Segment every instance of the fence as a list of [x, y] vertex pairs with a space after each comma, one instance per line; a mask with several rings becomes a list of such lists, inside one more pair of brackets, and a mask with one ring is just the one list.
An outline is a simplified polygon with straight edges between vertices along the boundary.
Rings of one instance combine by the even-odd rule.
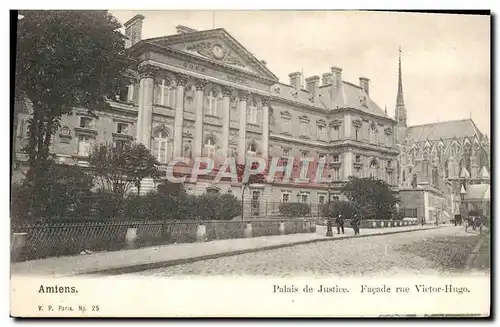
[[[132, 248], [177, 243], [187, 243], [197, 241], [199, 236], [199, 226], [205, 226], [203, 237], [205, 241], [236, 238], [298, 233], [312, 233], [316, 231], [315, 222], [311, 220], [272, 220], [233, 221], [177, 222], [153, 221], [121, 221], [70, 223], [48, 223], [20, 226], [14, 226], [13, 233], [25, 233], [26, 238], [23, 242], [22, 250], [18, 251], [14, 249], [13, 261], [20, 261], [50, 257], [77, 254], [84, 250], [99, 251], [112, 251], [124, 249], [132, 246], [125, 240], [128, 236], [130, 229], [134, 229], [137, 237]], [[248, 225], [251, 225], [250, 234], [248, 232]]]

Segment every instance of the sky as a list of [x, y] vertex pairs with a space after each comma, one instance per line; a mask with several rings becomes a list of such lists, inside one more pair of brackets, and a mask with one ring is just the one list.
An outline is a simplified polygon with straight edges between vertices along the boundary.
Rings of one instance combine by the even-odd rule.
[[398, 47], [402, 47], [402, 67], [404, 98], [408, 113], [408, 125], [419, 125], [440, 121], [472, 118], [481, 131], [490, 136], [490, 16], [445, 14], [327, 11], [120, 11], [110, 11], [122, 24], [139, 12], [145, 17], [142, 38], [149, 38], [175, 34], [175, 26], [180, 24], [199, 30], [223, 27], [258, 59], [267, 61], [267, 67], [285, 83], [289, 83], [288, 73], [303, 71], [305, 77], [324, 74], [334, 65], [343, 68], [343, 80], [359, 85], [359, 77], [370, 78], [370, 97], [383, 108], [387, 106], [389, 116], [394, 117], [397, 88], [398, 64]]

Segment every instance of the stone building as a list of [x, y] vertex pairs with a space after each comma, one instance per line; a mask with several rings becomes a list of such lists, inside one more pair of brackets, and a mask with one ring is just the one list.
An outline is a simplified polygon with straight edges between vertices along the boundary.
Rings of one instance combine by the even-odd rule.
[[395, 111], [397, 142], [399, 153], [397, 171], [400, 197], [406, 206], [418, 208], [417, 213], [419, 221], [423, 220], [430, 223], [448, 221], [460, 212], [460, 187], [462, 178], [461, 171], [468, 175], [472, 180], [481, 178], [490, 168], [490, 148], [489, 141], [486, 135], [482, 134], [471, 119], [458, 120], [411, 126], [407, 126], [407, 109], [404, 102], [401, 62], [401, 49], [400, 51], [397, 100]]
[[[119, 142], [135, 141], [143, 143], [165, 167], [175, 157], [235, 157], [241, 164], [247, 156], [258, 156], [263, 158], [280, 157], [283, 166], [292, 158], [326, 159], [326, 173], [333, 180], [329, 186], [334, 197], [339, 197], [341, 185], [352, 175], [363, 177], [373, 176], [387, 181], [396, 190], [400, 185], [413, 191], [417, 188], [434, 188], [430, 192], [440, 198], [445, 197], [448, 181], [464, 165], [474, 171], [488, 162], [483, 154], [487, 142], [471, 121], [443, 123], [451, 128], [417, 126], [407, 127], [403, 96], [400, 59], [399, 86], [395, 120], [388, 116], [370, 97], [370, 79], [359, 77], [359, 85], [344, 81], [341, 68], [333, 67], [323, 74], [304, 78], [300, 72], [291, 72], [288, 84], [282, 83], [266, 66], [266, 62], [257, 58], [223, 28], [199, 31], [183, 26], [177, 26], [177, 34], [143, 40], [141, 36], [144, 17], [137, 15], [125, 24], [128, 46], [127, 51], [132, 63], [129, 74], [130, 84], [120, 97], [110, 102], [110, 109], [95, 117], [89, 116], [84, 108], [77, 109], [73, 115], [63, 117], [60, 130], [55, 134], [50, 150], [60, 162], [85, 166], [89, 148], [94, 141]], [[267, 202], [296, 202], [319, 203], [327, 201], [327, 183], [287, 183], [277, 174], [273, 183], [252, 186], [246, 194], [253, 215], [267, 214]], [[28, 106], [21, 104], [16, 108], [15, 161], [14, 178], [22, 173], [25, 156], [22, 151], [26, 135], [26, 121], [30, 115]], [[210, 178], [184, 184], [190, 193], [201, 194], [214, 186]], [[215, 185], [221, 193], [230, 191], [237, 196], [241, 195], [241, 185], [222, 182]], [[140, 189], [145, 192], [153, 189], [161, 181], [148, 179]], [[416, 174], [416, 184], [412, 188], [411, 181]], [[470, 161], [465, 160], [465, 152], [470, 153]], [[415, 203], [404, 203], [409, 207], [415, 207]]]

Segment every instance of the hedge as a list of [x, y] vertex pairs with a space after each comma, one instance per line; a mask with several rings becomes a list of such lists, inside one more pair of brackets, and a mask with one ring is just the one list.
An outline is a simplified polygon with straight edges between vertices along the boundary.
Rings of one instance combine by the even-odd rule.
[[311, 212], [311, 208], [309, 204], [305, 203], [281, 203], [279, 207], [279, 211], [283, 216], [292, 217], [299, 217], [309, 215]]

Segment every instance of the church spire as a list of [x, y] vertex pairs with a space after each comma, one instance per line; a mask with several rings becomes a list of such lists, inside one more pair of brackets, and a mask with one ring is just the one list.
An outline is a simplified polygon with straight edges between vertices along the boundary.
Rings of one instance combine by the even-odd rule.
[[395, 114], [395, 118], [400, 126], [407, 126], [406, 108], [405, 107], [403, 94], [402, 75], [401, 60], [401, 56], [402, 50], [400, 46], [399, 49], [399, 54], [398, 87]]

